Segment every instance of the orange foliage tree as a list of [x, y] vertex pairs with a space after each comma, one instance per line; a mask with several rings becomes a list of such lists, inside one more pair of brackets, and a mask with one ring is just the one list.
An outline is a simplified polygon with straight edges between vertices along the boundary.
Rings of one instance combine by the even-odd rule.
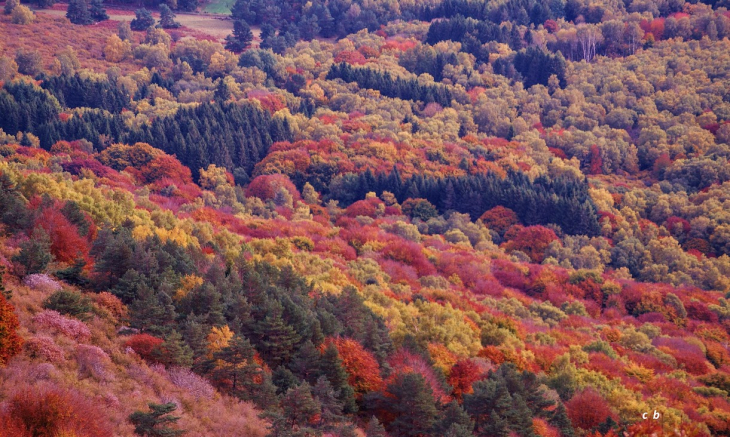
[[326, 341], [333, 343], [337, 349], [345, 369], [349, 376], [348, 381], [358, 395], [373, 391], [379, 391], [382, 387], [383, 381], [380, 375], [380, 368], [378, 363], [372, 354], [364, 348], [361, 344], [354, 340], [346, 338], [337, 338]]
[[18, 319], [14, 311], [13, 305], [8, 302], [3, 294], [0, 292], [0, 365], [6, 364], [10, 358], [18, 354], [21, 350], [23, 340], [18, 335], [16, 331], [19, 325]]
[[543, 226], [537, 225], [525, 227], [517, 231], [513, 239], [504, 244], [505, 250], [510, 251], [518, 250], [523, 252], [528, 255], [533, 262], [538, 263], [543, 262], [545, 250], [551, 242], [559, 239], [554, 231]]
[[37, 387], [20, 391], [11, 398], [4, 411], [0, 415], [0, 437], [70, 436], [81, 437], [104, 437], [113, 435], [109, 424], [103, 413], [90, 401], [78, 393], [53, 387]]

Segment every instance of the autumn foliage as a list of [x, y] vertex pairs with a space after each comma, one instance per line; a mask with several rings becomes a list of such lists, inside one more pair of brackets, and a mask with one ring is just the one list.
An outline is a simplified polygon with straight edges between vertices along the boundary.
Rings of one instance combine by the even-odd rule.
[[90, 400], [75, 391], [61, 389], [51, 386], [37, 386], [20, 391], [9, 400], [6, 408], [0, 414], [0, 436], [7, 437], [55, 436], [70, 435], [81, 437], [104, 437], [113, 435], [110, 424], [102, 411]]
[[14, 311], [14, 307], [6, 299], [4, 295], [0, 294], [0, 365], [6, 364], [8, 360], [20, 352], [23, 342], [22, 338], [16, 332], [19, 326], [18, 318]]

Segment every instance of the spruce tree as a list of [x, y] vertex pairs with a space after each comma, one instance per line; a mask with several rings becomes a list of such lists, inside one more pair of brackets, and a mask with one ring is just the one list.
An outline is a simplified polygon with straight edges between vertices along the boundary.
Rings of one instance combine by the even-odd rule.
[[93, 20], [87, 6], [86, 0], [70, 0], [69, 5], [67, 9], [66, 17], [74, 24], [85, 25], [93, 23]]

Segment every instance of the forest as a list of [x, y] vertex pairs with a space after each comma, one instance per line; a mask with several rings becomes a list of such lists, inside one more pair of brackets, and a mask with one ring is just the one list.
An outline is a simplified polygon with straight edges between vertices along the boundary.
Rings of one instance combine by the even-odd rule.
[[690, 0], [314, 0], [306, 2], [237, 0], [230, 7], [230, 36], [218, 38], [189, 28], [179, 16], [201, 13], [208, 3], [191, 0], [4, 1], [0, 15], [0, 437], [70, 436], [423, 437], [519, 437], [730, 436], [730, 2]]

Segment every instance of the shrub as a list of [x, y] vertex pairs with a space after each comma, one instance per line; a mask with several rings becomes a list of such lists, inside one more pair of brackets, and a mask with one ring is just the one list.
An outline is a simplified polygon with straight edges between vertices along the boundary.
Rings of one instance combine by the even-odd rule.
[[425, 199], [415, 198], [417, 199], [408, 199], [402, 203], [402, 213], [412, 218], [417, 218], [423, 221], [427, 221], [430, 219], [438, 216], [438, 212], [435, 206]]
[[24, 347], [28, 355], [32, 358], [41, 358], [53, 363], [59, 363], [64, 361], [64, 356], [63, 350], [59, 347], [51, 337], [42, 335], [40, 336], [32, 337], [25, 342]]
[[128, 311], [127, 307], [119, 298], [108, 292], [103, 292], [93, 295], [92, 299], [95, 305], [97, 305], [101, 310], [109, 313], [114, 320], [118, 322], [126, 318]]
[[589, 388], [572, 397], [566, 404], [569, 418], [574, 426], [586, 430], [590, 430], [597, 426], [613, 415], [607, 403], [599, 393], [593, 389]]
[[76, 392], [53, 387], [35, 387], [30, 390], [26, 387], [13, 396], [0, 416], [0, 436], [17, 437], [54, 436], [99, 437], [113, 436], [112, 431], [106, 418], [96, 406], [83, 396]]
[[32, 274], [27, 276], [23, 280], [23, 284], [34, 290], [39, 291], [45, 293], [52, 293], [61, 290], [61, 284], [57, 281], [53, 279], [49, 276], [45, 274]]
[[111, 362], [109, 356], [99, 347], [91, 345], [79, 344], [76, 349], [76, 358], [79, 365], [79, 369], [81, 373], [91, 376], [101, 380], [108, 380], [112, 378], [112, 374], [107, 369]]
[[85, 320], [89, 318], [89, 314], [92, 310], [91, 300], [77, 292], [61, 290], [54, 293], [43, 302], [43, 308], [56, 311], [62, 314], [78, 318], [78, 319]]
[[22, 5], [17, 5], [12, 11], [11, 16], [11, 20], [13, 24], [25, 25], [29, 24], [33, 21], [35, 16], [33, 12], [27, 7]]
[[197, 399], [203, 398], [208, 399], [212, 399], [215, 393], [215, 390], [207, 380], [187, 369], [179, 367], [174, 367], [168, 370], [168, 376], [171, 382], [176, 386], [185, 390]]
[[84, 341], [89, 339], [91, 335], [89, 328], [82, 322], [78, 320], [66, 317], [53, 310], [45, 310], [33, 316], [33, 322], [40, 327], [50, 329], [58, 332], [68, 337], [78, 341]]

